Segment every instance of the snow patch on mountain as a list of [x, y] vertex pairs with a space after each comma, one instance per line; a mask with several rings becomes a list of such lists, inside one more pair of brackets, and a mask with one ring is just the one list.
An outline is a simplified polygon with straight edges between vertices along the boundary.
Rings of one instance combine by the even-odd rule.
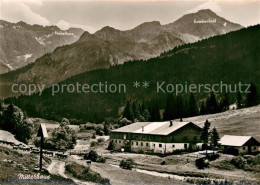
[[193, 43], [198, 41], [201, 39], [199, 37], [186, 33], [187, 34], [183, 34], [182, 33], [181, 38], [185, 43]]
[[10, 70], [14, 70], [12, 66], [10, 64], [6, 64], [6, 65]]
[[25, 56], [24, 54], [25, 61], [33, 56], [31, 55], [33, 54], [26, 54]]
[[46, 44], [42, 41], [45, 41], [40, 37], [35, 37], [36, 41], [39, 42], [40, 45], [44, 45]]

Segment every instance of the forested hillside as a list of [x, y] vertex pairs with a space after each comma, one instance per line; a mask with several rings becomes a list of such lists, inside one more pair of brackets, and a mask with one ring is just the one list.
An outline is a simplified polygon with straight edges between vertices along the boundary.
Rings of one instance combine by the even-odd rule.
[[[66, 91], [62, 93], [56, 93], [53, 97], [51, 88], [44, 90], [41, 96], [37, 94], [30, 96], [23, 96], [9, 99], [16, 105], [27, 111], [30, 116], [38, 116], [49, 119], [56, 119], [60, 120], [63, 116], [70, 119], [86, 121], [101, 121], [105, 118], [118, 115], [120, 107], [124, 106], [129, 99], [135, 99], [145, 101], [149, 101], [154, 99], [158, 99], [160, 109], [165, 107], [165, 101], [167, 97], [167, 93], [156, 93], [156, 83], [164, 81], [166, 83], [179, 84], [213, 84], [222, 82], [228, 84], [248, 83], [253, 82], [258, 87], [260, 87], [260, 24], [237, 31], [231, 32], [227, 34], [206, 39], [196, 43], [183, 45], [163, 54], [159, 57], [144, 61], [134, 61], [104, 69], [97, 70], [80, 74], [70, 78], [60, 83], [61, 84], [93, 84], [100, 82], [110, 84], [126, 84], [126, 93], [70, 93]], [[148, 88], [141, 87], [137, 89], [132, 84], [136, 81], [142, 82], [146, 81], [150, 83]], [[204, 100], [209, 94], [201, 92], [195, 94], [196, 100]], [[231, 98], [236, 96], [236, 94], [230, 94]], [[223, 94], [217, 94], [216, 96], [223, 96]]]

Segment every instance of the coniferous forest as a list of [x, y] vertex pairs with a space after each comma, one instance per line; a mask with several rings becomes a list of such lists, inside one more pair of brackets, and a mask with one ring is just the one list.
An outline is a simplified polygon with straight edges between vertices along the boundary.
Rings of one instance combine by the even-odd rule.
[[[70, 93], [66, 91], [57, 93], [53, 96], [50, 88], [43, 91], [42, 95], [36, 94], [29, 96], [21, 96], [17, 98], [10, 98], [6, 100], [12, 102], [19, 107], [26, 111], [29, 116], [46, 118], [47, 119], [60, 120], [64, 117], [68, 118], [71, 123], [81, 123], [87, 121], [100, 122], [109, 117], [117, 117], [122, 114], [130, 120], [149, 121], [155, 121], [194, 116], [202, 114], [211, 114], [224, 111], [229, 109], [229, 105], [236, 103], [238, 108], [253, 106], [259, 103], [260, 71], [260, 25], [256, 25], [226, 34], [219, 36], [215, 36], [195, 43], [182, 45], [162, 54], [158, 57], [147, 60], [135, 61], [131, 61], [122, 65], [112, 66], [108, 69], [101, 69], [76, 75], [60, 83], [61, 84], [92, 84], [101, 82], [109, 84], [126, 84], [126, 93]], [[221, 82], [234, 85], [239, 83], [250, 84], [251, 93], [247, 94], [242, 92], [224, 92], [218, 93], [210, 92], [184, 93], [176, 95], [175, 92], [171, 93], [156, 92], [156, 82], [164, 82], [167, 84], [213, 84]], [[140, 87], [138, 89], [132, 86], [135, 81], [142, 82], [149, 81], [149, 88]]]

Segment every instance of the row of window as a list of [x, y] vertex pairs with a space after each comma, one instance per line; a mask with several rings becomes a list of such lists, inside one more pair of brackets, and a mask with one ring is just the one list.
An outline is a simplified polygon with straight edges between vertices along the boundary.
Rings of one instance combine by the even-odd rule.
[[[243, 150], [246, 150], [246, 147], [243, 147]], [[255, 150], [258, 148], [254, 147], [252, 148]]]
[[[184, 147], [186, 150], [188, 146], [185, 142]], [[140, 142], [140, 145], [143, 146], [144, 146], [144, 144], [143, 142]], [[147, 143], [145, 144], [148, 148], [149, 147], [149, 143]], [[162, 148], [162, 144], [159, 144], [159, 148]], [[137, 142], [136, 141], [136, 145], [137, 147], [139, 143]], [[172, 148], [175, 148], [175, 145], [172, 145]], [[134, 143], [132, 140], [132, 145], [134, 145]], [[155, 147], [155, 144], [153, 144], [153, 147]]]
[[[146, 142], [140, 142], [140, 146], [144, 146], [149, 147], [150, 145], [150, 143]], [[121, 144], [121, 140], [112, 140], [116, 143], [117, 143]], [[188, 145], [186, 144], [184, 144], [184, 148], [187, 149]], [[138, 140], [136, 143], [135, 141], [137, 147], [139, 144]], [[162, 144], [159, 144], [159, 148], [162, 148]], [[172, 148], [175, 148], [175, 145], [172, 145]], [[131, 144], [134, 145], [134, 144], [133, 140]], [[155, 147], [155, 144], [153, 144], [153, 147]]]

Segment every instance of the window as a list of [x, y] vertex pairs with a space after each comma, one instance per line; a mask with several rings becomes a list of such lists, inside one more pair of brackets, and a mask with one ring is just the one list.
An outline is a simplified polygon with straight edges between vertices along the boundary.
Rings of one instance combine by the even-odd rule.
[[243, 146], [243, 150], [246, 150], [245, 146], [244, 148]]
[[143, 142], [141, 142], [141, 146], [143, 146]]
[[155, 147], [155, 144], [153, 144], [153, 147]]
[[172, 145], [172, 148], [175, 148], [175, 145]]
[[160, 149], [162, 146], [162, 144], [159, 144]]
[[121, 143], [121, 140], [119, 140], [119, 143]]
[[115, 143], [117, 143], [117, 140], [115, 140]]
[[149, 143], [146, 143], [147, 148], [149, 145]]
[[138, 146], [138, 142], [136, 142], [137, 147]]
[[254, 147], [254, 150], [256, 150], [256, 147]]
[[184, 147], [186, 150], [187, 148], [187, 144], [185, 142]]

